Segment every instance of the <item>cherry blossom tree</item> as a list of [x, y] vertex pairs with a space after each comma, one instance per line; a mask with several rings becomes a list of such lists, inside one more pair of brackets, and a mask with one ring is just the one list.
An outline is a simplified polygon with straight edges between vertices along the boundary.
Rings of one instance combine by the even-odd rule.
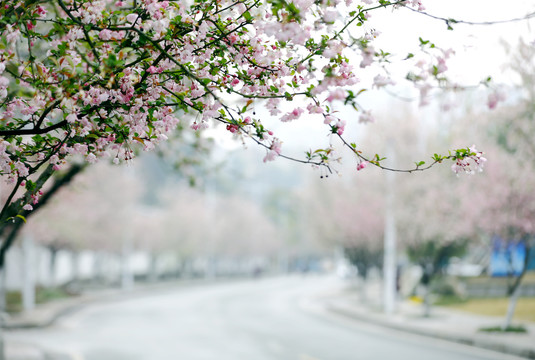
[[371, 174], [367, 177], [353, 181], [347, 186], [356, 187], [352, 192], [349, 188], [337, 194], [333, 206], [333, 222], [338, 230], [333, 233], [338, 235], [338, 240], [343, 248], [345, 257], [358, 268], [358, 274], [362, 280], [361, 293], [363, 300], [367, 300], [366, 290], [368, 275], [372, 268], [381, 269], [383, 264], [383, 242], [385, 222], [384, 186], [384, 182], [379, 176]]
[[[429, 315], [431, 309], [430, 298], [431, 287], [445, 271], [451, 257], [462, 255], [475, 232], [476, 227], [473, 222], [478, 214], [477, 206], [468, 206], [475, 198], [469, 191], [462, 192], [459, 187], [465, 182], [447, 168], [439, 167], [430, 170], [420, 176], [408, 173], [397, 174], [394, 183], [390, 184], [383, 178], [370, 179], [373, 183], [356, 187], [367, 191], [360, 195], [365, 199], [362, 206], [370, 212], [365, 224], [376, 228], [376, 247], [382, 244], [382, 233], [387, 212], [385, 207], [390, 206], [390, 211], [395, 220], [396, 235], [398, 252], [406, 254], [410, 262], [420, 267], [422, 272], [420, 282], [424, 289], [424, 315]], [[380, 144], [379, 151], [387, 152], [389, 146], [396, 156], [395, 160], [397, 164], [410, 163], [415, 155], [419, 156], [424, 153], [434, 151], [438, 148], [451, 146], [453, 141], [457, 141], [455, 136], [444, 136], [453, 132], [452, 128], [445, 131], [445, 125], [438, 119], [432, 122], [417, 116], [411, 108], [399, 106], [400, 114], [394, 117], [388, 114], [378, 114], [378, 116], [390, 116], [392, 123], [397, 123], [395, 127], [379, 122], [368, 127], [372, 132], [363, 142], [364, 146], [370, 143]], [[395, 190], [395, 201], [387, 201], [389, 185]], [[381, 135], [393, 140], [387, 144], [381, 143]], [[452, 168], [456, 171], [459, 164], [453, 164]], [[348, 206], [358, 209], [354, 202]], [[459, 126], [464, 130], [471, 126]], [[383, 201], [383, 206], [376, 207]], [[358, 224], [358, 220], [354, 220], [354, 224]], [[382, 223], [383, 227], [376, 224]]]
[[[168, 241], [166, 247], [168, 251], [174, 251], [185, 260], [197, 257], [205, 258], [209, 262], [208, 266], [216, 267], [218, 260], [224, 261], [231, 259], [237, 265], [255, 258], [273, 258], [284, 244], [281, 240], [287, 230], [276, 229], [275, 224], [268, 216], [260, 204], [245, 197], [241, 194], [229, 194], [210, 192], [202, 192], [197, 189], [179, 189], [172, 188], [164, 190], [165, 200], [162, 206], [166, 209], [164, 230], [172, 240]], [[185, 200], [176, 202], [176, 198]]]
[[[84, 250], [92, 250], [96, 252], [95, 265], [98, 273], [98, 264], [101, 259], [98, 253], [106, 252], [121, 255], [125, 249], [125, 242], [133, 243], [136, 219], [134, 211], [141, 195], [140, 186], [140, 181], [131, 174], [132, 169], [115, 167], [105, 163], [100, 163], [78, 176], [67, 186], [63, 186], [45, 208], [29, 219], [23, 231], [31, 233], [36, 241], [48, 247], [58, 247], [70, 249], [76, 258], [78, 252]], [[73, 272], [76, 277], [77, 262], [73, 261]]]
[[535, 170], [531, 164], [513, 164], [505, 171], [498, 160], [507, 161], [507, 155], [503, 153], [493, 154], [498, 162], [491, 165], [486, 176], [489, 181], [483, 183], [481, 180], [477, 181], [481, 208], [480, 217], [476, 223], [479, 228], [489, 235], [489, 239], [498, 236], [505, 241], [505, 246], [523, 244], [525, 250], [524, 259], [522, 259], [522, 270], [518, 273], [512, 271], [508, 274], [507, 295], [510, 299], [508, 309], [502, 327], [503, 331], [510, 327], [516, 306], [517, 301], [520, 296], [521, 283], [527, 271], [529, 262], [532, 257], [535, 240]]
[[[472, 193], [478, 196], [477, 203], [481, 205], [481, 215], [476, 223], [489, 237], [498, 236], [504, 240], [506, 246], [522, 244], [525, 248], [522, 270], [518, 273], [510, 272], [507, 287], [507, 294], [510, 298], [507, 312], [502, 327], [502, 331], [510, 327], [520, 292], [522, 281], [527, 271], [529, 262], [533, 255], [535, 244], [535, 200], [534, 196], [535, 172], [534, 164], [535, 148], [531, 139], [535, 133], [534, 112], [535, 95], [533, 88], [535, 81], [535, 49], [525, 39], [521, 39], [515, 48], [507, 47], [511, 55], [506, 69], [518, 78], [515, 85], [503, 90], [499, 95], [503, 96], [506, 91], [514, 97], [514, 101], [490, 116], [485, 129], [491, 136], [492, 143], [485, 145], [491, 157], [495, 159], [492, 163], [484, 179], [477, 179], [471, 187]], [[508, 164], [506, 169], [502, 164]]]
[[[257, 116], [255, 109], [264, 108], [275, 118], [285, 123], [304, 117], [315, 118], [324, 123], [328, 134], [355, 157], [359, 169], [370, 163], [383, 168], [381, 156], [367, 157], [356, 143], [343, 137], [347, 121], [338, 110], [349, 105], [358, 112], [358, 121], [364, 123], [374, 120], [371, 109], [361, 103], [361, 93], [372, 87], [381, 88], [398, 81], [408, 81], [418, 90], [422, 104], [427, 103], [433, 89], [448, 88], [447, 64], [453, 50], [443, 49], [428, 39], [413, 39], [417, 50], [395, 55], [375, 44], [380, 31], [367, 26], [371, 16], [381, 16], [383, 10], [413, 12], [445, 22], [449, 30], [462, 21], [429, 15], [420, 0], [374, 1], [247, 0], [183, 1], [131, 0], [127, 1], [13, 0], [0, 2], [0, 137], [0, 174], [11, 183], [12, 189], [0, 213], [0, 234], [3, 238], [13, 223], [22, 222], [38, 203], [45, 184], [51, 177], [78, 157], [90, 164], [107, 157], [117, 163], [132, 161], [136, 145], [150, 151], [167, 139], [181, 121], [199, 132], [221, 122], [233, 136], [249, 139], [265, 149], [264, 162], [287, 156], [282, 153], [282, 140], [270, 128], [269, 116]], [[429, 163], [420, 161], [404, 171], [420, 171], [448, 159], [454, 162], [454, 171], [470, 171], [483, 165], [481, 153], [474, 148], [463, 147], [444, 155], [435, 154]], [[338, 156], [333, 143], [321, 144], [296, 161], [332, 170]], [[392, 63], [404, 66], [404, 75], [394, 80], [389, 69]], [[358, 82], [360, 72], [373, 81]]]

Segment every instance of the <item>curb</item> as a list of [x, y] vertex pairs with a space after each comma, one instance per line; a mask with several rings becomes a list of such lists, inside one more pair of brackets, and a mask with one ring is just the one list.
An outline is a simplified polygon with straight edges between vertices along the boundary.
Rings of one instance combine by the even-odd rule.
[[452, 334], [452, 333], [420, 328], [412, 326], [403, 325], [373, 316], [353, 311], [349, 309], [330, 303], [326, 305], [326, 309], [331, 312], [358, 320], [397, 330], [415, 334], [454, 342], [494, 351], [510, 355], [513, 355], [530, 359], [535, 359], [535, 350], [527, 348], [508, 344], [489, 339], [481, 338], [477, 336], [472, 337]]
[[1, 327], [4, 330], [17, 330], [37, 328], [40, 329], [48, 327], [52, 325], [60, 318], [75, 312], [81, 309], [88, 304], [91, 300], [85, 300], [75, 304], [70, 304], [60, 308], [59, 310], [55, 311], [45, 320], [39, 322], [33, 321], [29, 321], [25, 320], [19, 321], [16, 320], [4, 322]]
[[4, 330], [18, 330], [36, 328], [43, 328], [51, 326], [60, 318], [80, 310], [86, 306], [96, 302], [120, 300], [128, 297], [147, 293], [152, 294], [158, 291], [164, 292], [177, 289], [194, 286], [202, 286], [214, 284], [219, 284], [231, 282], [238, 279], [221, 279], [188, 279], [166, 282], [149, 283], [145, 284], [141, 283], [129, 289], [114, 288], [101, 290], [96, 292], [84, 294], [67, 299], [61, 304], [50, 302], [48, 306], [53, 307], [46, 310], [47, 304], [43, 305], [40, 310], [46, 313], [42, 320], [19, 319], [16, 317], [1, 321], [0, 328]]

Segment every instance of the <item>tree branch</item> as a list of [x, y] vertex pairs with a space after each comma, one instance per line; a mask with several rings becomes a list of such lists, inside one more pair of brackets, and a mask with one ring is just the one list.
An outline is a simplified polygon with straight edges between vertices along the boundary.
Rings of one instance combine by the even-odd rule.
[[[63, 176], [55, 178], [56, 180], [50, 189], [41, 197], [39, 202], [33, 205], [34, 209], [31, 211], [23, 210], [17, 215], [20, 215], [26, 219], [35, 214], [37, 210], [45, 205], [50, 199], [54, 195], [64, 186], [70, 183], [76, 175], [84, 170], [89, 164], [85, 163], [83, 164], [74, 164]], [[18, 217], [13, 220], [12, 226], [8, 226], [10, 230], [7, 236], [0, 246], [0, 269], [4, 268], [6, 253], [15, 241], [20, 230], [25, 223], [23, 219]], [[42, 186], [51, 175], [52, 165], [49, 166], [42, 175], [37, 182], [42, 182]], [[6, 223], [0, 225], [0, 234], [6, 230]]]
[[64, 120], [60, 122], [45, 128], [22, 129], [12, 130], [0, 130], [0, 136], [7, 137], [11, 136], [26, 135], [31, 135], [44, 134], [55, 130], [61, 128], [67, 124], [67, 120]]

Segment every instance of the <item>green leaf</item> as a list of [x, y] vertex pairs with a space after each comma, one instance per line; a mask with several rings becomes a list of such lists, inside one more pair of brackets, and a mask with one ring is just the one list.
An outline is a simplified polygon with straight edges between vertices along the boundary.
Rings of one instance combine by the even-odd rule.
[[15, 216], [23, 220], [25, 224], [27, 222], [26, 218], [23, 216], [19, 214]]
[[114, 69], [117, 64], [118, 63], [116, 55], [113, 53], [111, 53], [108, 58], [107, 58], [105, 62], [107, 66]]
[[249, 11], [247, 11], [242, 14], [244, 18], [248, 21], [252, 20], [253, 18]]

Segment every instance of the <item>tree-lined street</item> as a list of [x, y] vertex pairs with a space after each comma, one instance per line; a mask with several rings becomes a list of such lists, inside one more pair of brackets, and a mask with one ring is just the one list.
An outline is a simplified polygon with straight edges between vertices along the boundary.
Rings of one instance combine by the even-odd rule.
[[148, 292], [144, 295], [93, 304], [78, 312], [60, 319], [54, 326], [44, 329], [13, 331], [6, 334], [8, 346], [11, 342], [32, 342], [50, 351], [67, 353], [78, 360], [208, 359], [309, 360], [378, 359], [457, 359], [501, 360], [518, 358], [485, 350], [392, 330], [338, 316], [324, 310], [322, 297], [341, 287], [340, 279], [312, 275], [219, 283], [211, 286], [192, 286]]
[[[6, 319], [8, 351], [23, 343], [78, 360], [203, 360], [509, 359], [488, 349], [535, 359], [535, 319], [518, 316], [517, 306], [535, 295], [535, 230], [535, 106], [535, 36], [535, 3], [523, 0], [505, 8], [499, 1], [343, 0], [0, 0], [0, 311]], [[507, 311], [494, 308], [487, 319], [458, 315], [441, 318], [444, 307], [483, 298], [509, 299]], [[34, 313], [56, 303], [77, 311], [39, 323]], [[35, 323], [12, 331], [24, 317]], [[405, 313], [400, 304], [424, 311]]]

